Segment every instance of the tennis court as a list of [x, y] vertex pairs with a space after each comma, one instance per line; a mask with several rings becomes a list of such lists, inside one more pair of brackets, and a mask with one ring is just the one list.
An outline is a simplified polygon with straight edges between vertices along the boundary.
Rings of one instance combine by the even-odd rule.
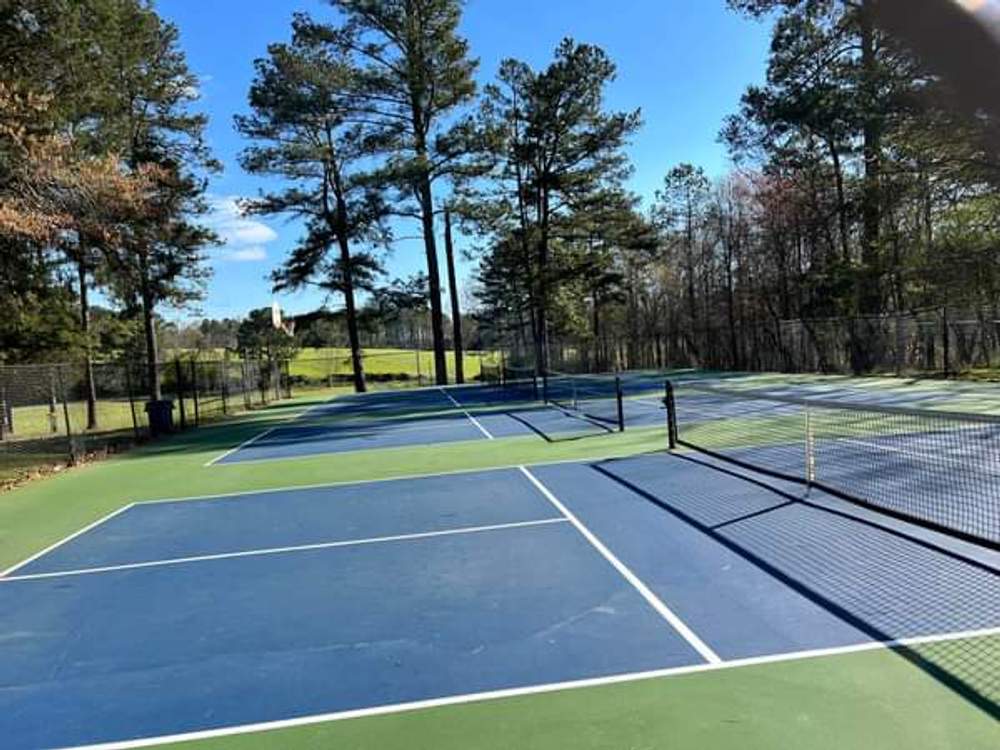
[[420, 389], [409, 392], [374, 393], [366, 397], [347, 397], [332, 404], [313, 407], [291, 422], [266, 429], [251, 438], [211, 459], [210, 466], [306, 457], [329, 453], [348, 452], [409, 446], [533, 436], [552, 441], [602, 434], [625, 428], [662, 427], [667, 419], [660, 394], [662, 383], [653, 381], [625, 400], [615, 390], [615, 378], [582, 379], [589, 389], [579, 404], [535, 397], [542, 392], [536, 386], [498, 389], [476, 386]]
[[[831, 708], [864, 693], [848, 664], [865, 654], [885, 654], [876, 676], [899, 681], [900, 699], [931, 722], [961, 722], [967, 747], [990, 747], [1000, 702], [1000, 558], [994, 539], [971, 540], [951, 531], [993, 534], [996, 434], [985, 419], [949, 453], [937, 430], [872, 428], [873, 412], [833, 435], [813, 405], [819, 439], [801, 441], [802, 405], [792, 399], [678, 382], [673, 401], [655, 391], [659, 375], [620, 379], [615, 407], [651, 415], [646, 429], [596, 430], [594, 439], [562, 444], [539, 440], [539, 424], [556, 434], [564, 423], [581, 423], [573, 411], [480, 386], [378, 393], [313, 404], [222, 454], [223, 473], [194, 454], [184, 486], [226, 481], [232, 490], [128, 502], [0, 576], [0, 731], [5, 747], [143, 747], [179, 740], [284, 741], [266, 731], [318, 731], [336, 746], [383, 747], [381, 726], [404, 746], [439, 746], [399, 727], [429, 711], [504, 711], [510, 700], [543, 723], [554, 701], [618, 689], [658, 691], [696, 677], [724, 687], [733, 675], [749, 675], [749, 692], [794, 705], [799, 698], [780, 669], [822, 664]], [[355, 482], [334, 481], [352, 463], [400, 461], [398, 450], [483, 451], [497, 465]], [[927, 495], [960, 512], [929, 527], [877, 506], [882, 497], [927, 512]], [[874, 475], [881, 493], [865, 506], [807, 481], [813, 450], [816, 476], [857, 494]], [[292, 457], [320, 456], [330, 468], [327, 481], [304, 483]], [[861, 440], [895, 448], [874, 467], [858, 461]], [[628, 438], [651, 449], [613, 458], [600, 457]], [[686, 699], [677, 696], [654, 711], [673, 718]], [[698, 703], [695, 727], [717, 708]], [[530, 449], [533, 461], [503, 462]], [[670, 432], [684, 444], [666, 451]], [[348, 741], [336, 733], [368, 730]], [[554, 460], [556, 449], [581, 456]], [[558, 736], [577, 737], [575, 725]]]

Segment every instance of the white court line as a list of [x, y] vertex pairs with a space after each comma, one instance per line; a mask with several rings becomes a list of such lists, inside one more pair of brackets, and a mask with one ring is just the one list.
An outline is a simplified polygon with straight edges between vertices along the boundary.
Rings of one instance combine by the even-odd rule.
[[321, 409], [337, 402], [337, 397], [335, 396], [327, 400], [307, 407], [289, 421], [291, 423], [304, 418], [311, 412], [314, 410]]
[[521, 465], [520, 470], [544, 497], [564, 516], [573, 524], [580, 533], [639, 593], [656, 612], [674, 628], [684, 639], [695, 650], [710, 664], [720, 664], [722, 659], [661, 600], [623, 563], [567, 508], [525, 467]]
[[457, 408], [461, 410], [464, 415], [485, 435], [487, 439], [491, 440], [495, 439], [493, 435], [474, 417], [449, 393], [445, 391], [443, 387], [439, 387], [440, 392], [447, 397]]
[[26, 566], [35, 560], [104, 523], [133, 507], [136, 503], [130, 502], [63, 538], [36, 553], [24, 560], [0, 572], [0, 581], [10, 574], [19, 569]]
[[[495, 466], [483, 466], [426, 473], [410, 474], [370, 479], [358, 479], [297, 485], [288, 485], [256, 490], [240, 490], [229, 492], [190, 496], [159, 498], [136, 501], [132, 504], [139, 506], [205, 500], [213, 500], [292, 491], [357, 486], [399, 481], [409, 481], [469, 474], [497, 472], [519, 470], [523, 463], [514, 463]], [[620, 453], [589, 458], [572, 458], [529, 464], [534, 467], [573, 464], [583, 465], [638, 457], [643, 454]]]
[[897, 649], [964, 639], [1000, 635], [1000, 628], [985, 629], [866, 643], [736, 659], [714, 664], [707, 663], [543, 684], [472, 693], [285, 719], [138, 739], [73, 747], [64, 750], [130, 750], [167, 744], [203, 740], [300, 727], [359, 718], [379, 716], [558, 692], [677, 677], [694, 674], [715, 672], [873, 651]]
[[238, 445], [204, 464], [205, 468], [211, 466], [258, 440], [273, 432], [280, 424], [269, 428]]
[[[311, 432], [299, 437], [283, 435], [277, 443], [282, 446], [308, 443], [331, 439], [354, 439], [373, 433], [373, 427], [383, 427], [383, 430], [374, 431], [375, 435], [441, 431], [453, 427], [456, 421], [460, 423], [462, 419], [453, 414], [449, 416], [436, 416], [431, 419], [436, 423], [407, 425], [405, 420], [390, 423], [382, 422], [375, 422], [364, 425], [348, 425], [344, 423], [315, 423], [279, 425], [272, 428], [273, 432], [279, 430], [300, 432], [304, 430], [318, 430], [319, 434]], [[262, 460], [276, 460], [270, 457]], [[264, 436], [257, 436], [258, 441]]]
[[554, 524], [567, 522], [566, 518], [558, 517], [539, 520], [457, 528], [442, 530], [310, 544], [249, 550], [234, 552], [166, 559], [143, 562], [14, 576], [0, 578], [0, 586], [5, 583], [87, 575], [102, 573], [171, 566], [200, 562], [272, 555], [306, 551], [358, 546], [496, 531]]
[[[60, 545], [86, 532], [114, 516], [131, 508], [162, 504], [181, 503], [195, 501], [237, 499], [248, 496], [278, 493], [300, 490], [331, 489], [399, 481], [409, 481], [470, 474], [511, 471], [519, 469], [521, 464], [465, 468], [431, 473], [411, 474], [373, 479], [363, 479], [280, 486], [257, 490], [242, 490], [220, 493], [190, 496], [172, 497], [133, 501], [111, 513], [107, 516], [79, 530], [62, 540], [16, 564], [4, 572], [0, 572], [0, 577], [25, 566]], [[535, 466], [553, 466], [573, 464], [583, 465], [636, 457], [626, 453], [606, 455], [587, 459], [574, 458], [531, 464]]]

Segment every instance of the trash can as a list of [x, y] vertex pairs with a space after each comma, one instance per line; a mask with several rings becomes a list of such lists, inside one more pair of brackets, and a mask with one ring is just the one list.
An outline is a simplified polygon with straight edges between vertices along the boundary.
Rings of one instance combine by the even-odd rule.
[[145, 409], [147, 413], [149, 426], [151, 435], [155, 437], [173, 432], [173, 421], [172, 416], [173, 402], [168, 399], [150, 401], [145, 404]]

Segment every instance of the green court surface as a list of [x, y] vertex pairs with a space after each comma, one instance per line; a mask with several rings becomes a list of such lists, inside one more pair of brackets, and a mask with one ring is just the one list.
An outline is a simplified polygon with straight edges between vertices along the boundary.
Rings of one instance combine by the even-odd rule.
[[271, 748], [355, 748], [369, 750], [481, 750], [577, 748], [581, 750], [671, 750], [676, 749], [771, 750], [775, 748], [901, 750], [932, 747], [941, 750], [971, 750], [996, 748], [997, 721], [972, 707], [893, 652], [882, 650], [630, 682], [413, 711], [171, 745], [177, 749], [233, 750]]
[[[924, 667], [947, 658], [954, 642], [926, 642], [901, 650], [883, 647], [792, 653], [770, 660], [747, 660], [630, 679], [601, 679], [574, 685], [549, 685], [502, 694], [457, 696], [440, 703], [306, 721], [260, 730], [248, 725], [229, 733], [160, 746], [214, 750], [351, 748], [377, 750], [451, 750], [516, 748], [770, 750], [783, 747], [817, 750], [930, 748], [972, 750], [1000, 747], [1000, 714], [977, 703]], [[581, 440], [549, 443], [530, 436], [303, 456], [280, 462], [217, 467], [207, 465], [214, 457], [326, 401], [324, 397], [308, 394], [235, 419], [188, 432], [101, 463], [84, 466], [0, 495], [0, 572], [128, 504], [139, 501], [438, 474], [482, 469], [642, 455], [665, 450], [666, 428], [647, 428]], [[742, 378], [735, 387], [815, 386], [824, 389], [853, 388], [880, 393], [936, 393], [935, 404], [1000, 413], [1000, 397], [984, 398], [983, 385], [908, 383], [900, 380], [770, 376]], [[1000, 635], [968, 639], [962, 654], [978, 654], [984, 664], [1000, 664]]]

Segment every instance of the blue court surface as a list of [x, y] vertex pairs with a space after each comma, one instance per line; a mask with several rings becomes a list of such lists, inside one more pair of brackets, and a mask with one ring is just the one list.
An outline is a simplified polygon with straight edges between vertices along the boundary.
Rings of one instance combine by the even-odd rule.
[[999, 555], [895, 522], [781, 481], [762, 484], [687, 458], [657, 454], [610, 461], [560, 464], [132, 505], [0, 579], [0, 733], [4, 748], [69, 747], [320, 716], [421, 701], [658, 670], [722, 668], [734, 660], [919, 637], [1000, 630]]
[[[403, 417], [371, 417], [371, 412], [333, 402], [312, 407], [295, 420], [264, 431], [252, 439], [214, 459], [213, 464], [236, 464], [252, 461], [284, 459], [353, 451], [531, 436], [553, 442], [575, 437], [606, 434], [616, 429], [612, 424], [616, 407], [613, 399], [595, 402], [591, 416], [585, 406], [581, 412], [543, 404], [516, 403], [487, 410], [468, 411], [466, 401], [475, 402], [470, 396], [488, 389], [472, 387], [464, 393], [458, 389], [427, 389], [409, 392], [408, 396], [416, 403], [436, 406], [435, 412]], [[631, 427], [664, 426], [666, 417], [662, 403], [655, 398], [634, 397], [624, 400], [625, 422]], [[399, 394], [374, 394], [362, 403], [399, 405], [405, 402]], [[357, 418], [359, 412], [370, 416]]]

